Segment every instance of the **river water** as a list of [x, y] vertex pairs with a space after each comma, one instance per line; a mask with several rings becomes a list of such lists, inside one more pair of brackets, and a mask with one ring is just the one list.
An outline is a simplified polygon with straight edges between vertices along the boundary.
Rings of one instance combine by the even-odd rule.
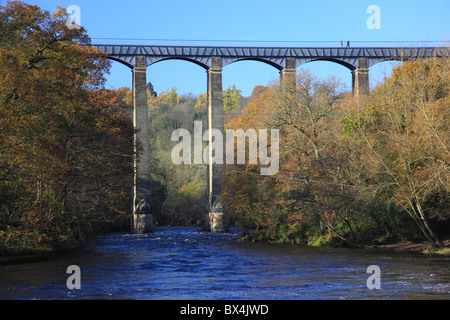
[[[307, 248], [291, 245], [237, 242], [237, 230], [223, 234], [202, 232], [192, 227], [170, 228], [156, 228], [154, 233], [141, 235], [122, 233], [102, 236], [91, 242], [82, 250], [51, 260], [22, 264], [0, 266], [0, 299], [190, 299], [194, 300], [241, 299], [251, 300], [326, 299], [450, 299], [450, 258], [426, 256], [410, 253], [397, 253], [385, 251], [323, 248]], [[79, 265], [81, 289], [68, 290], [66, 282], [69, 276], [66, 272], [69, 265]], [[366, 271], [372, 264], [380, 267], [380, 289], [368, 289], [367, 280], [372, 274]]]

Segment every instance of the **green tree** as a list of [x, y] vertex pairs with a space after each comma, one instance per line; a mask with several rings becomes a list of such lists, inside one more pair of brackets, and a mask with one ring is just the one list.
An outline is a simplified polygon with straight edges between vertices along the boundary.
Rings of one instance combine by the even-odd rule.
[[148, 94], [150, 94], [152, 96], [157, 97], [157, 92], [155, 91], [153, 86], [151, 82], [148, 82], [147, 85]]
[[241, 107], [242, 101], [242, 99], [241, 90], [237, 89], [235, 85], [232, 85], [232, 86], [223, 91], [223, 102], [224, 112], [227, 112]]
[[197, 101], [195, 105], [194, 110], [198, 112], [206, 112], [207, 108], [207, 93], [203, 93], [199, 95]]

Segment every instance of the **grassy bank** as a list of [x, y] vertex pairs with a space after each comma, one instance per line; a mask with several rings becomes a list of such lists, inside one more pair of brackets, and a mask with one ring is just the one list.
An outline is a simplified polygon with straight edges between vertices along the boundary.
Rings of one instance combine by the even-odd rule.
[[362, 239], [356, 240], [352, 242], [345, 241], [337, 236], [329, 235], [311, 235], [308, 237], [302, 237], [294, 232], [281, 234], [283, 236], [273, 234], [266, 231], [256, 230], [252, 230], [241, 233], [238, 241], [258, 242], [281, 243], [289, 243], [294, 245], [298, 245], [310, 247], [327, 247], [346, 248], [369, 249], [376, 249], [399, 252], [410, 252], [434, 255], [442, 255], [446, 256], [450, 255], [450, 239], [442, 241], [445, 248], [436, 248], [432, 246], [430, 242], [417, 239], [413, 241], [409, 240], [399, 240], [395, 241], [391, 238], [380, 238], [369, 241]]

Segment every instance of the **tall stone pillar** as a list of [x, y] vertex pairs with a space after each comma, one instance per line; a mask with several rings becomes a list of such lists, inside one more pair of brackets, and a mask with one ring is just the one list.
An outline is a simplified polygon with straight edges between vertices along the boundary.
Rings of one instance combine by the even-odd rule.
[[[219, 201], [219, 197], [221, 192], [221, 187], [220, 183], [223, 164], [212, 163], [213, 155], [213, 148], [209, 147], [209, 162], [207, 168], [207, 209], [208, 213], [206, 219], [206, 228], [213, 232], [223, 232], [229, 230], [228, 220]], [[208, 127], [209, 133], [208, 145], [212, 147], [213, 138], [211, 129], [216, 129], [222, 133], [222, 136], [225, 136], [224, 125], [223, 100], [222, 83], [222, 78], [221, 57], [212, 57], [212, 66], [207, 72], [207, 97], [208, 119]], [[222, 154], [225, 155], [223, 148]]]
[[370, 95], [369, 94], [369, 72], [367, 58], [363, 57], [358, 59], [359, 64], [357, 69], [353, 70], [352, 73], [352, 89], [354, 96]]
[[280, 84], [283, 86], [287, 85], [288, 86], [296, 87], [296, 77], [295, 58], [293, 57], [287, 57], [286, 60], [286, 68], [280, 71]]
[[134, 107], [133, 120], [134, 126], [137, 131], [134, 138], [134, 143], [135, 153], [139, 145], [139, 159], [135, 158], [134, 163], [134, 182], [131, 229], [132, 233], [145, 233], [153, 231], [153, 219], [151, 207], [150, 163], [150, 153], [148, 120], [147, 92], [146, 71], [145, 56], [136, 56], [136, 67], [132, 70], [133, 80], [133, 103]]

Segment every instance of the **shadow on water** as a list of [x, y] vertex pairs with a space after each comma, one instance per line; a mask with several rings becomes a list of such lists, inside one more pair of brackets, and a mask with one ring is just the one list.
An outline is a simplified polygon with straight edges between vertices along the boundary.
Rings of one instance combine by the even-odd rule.
[[[154, 233], [139, 235], [120, 233], [99, 237], [80, 251], [49, 261], [43, 261], [17, 265], [0, 266], [0, 299], [7, 299], [187, 299], [343, 299], [450, 299], [450, 259], [445, 257], [430, 257], [416, 254], [354, 249], [314, 248], [277, 244], [239, 242], [236, 228], [230, 233], [208, 233], [192, 227], [171, 228], [156, 228]], [[69, 265], [78, 265], [81, 271], [81, 290], [69, 290], [66, 285], [67, 277], [66, 270]], [[366, 272], [369, 265], [379, 265], [381, 272], [381, 289], [369, 290], [366, 283], [370, 274]]]

